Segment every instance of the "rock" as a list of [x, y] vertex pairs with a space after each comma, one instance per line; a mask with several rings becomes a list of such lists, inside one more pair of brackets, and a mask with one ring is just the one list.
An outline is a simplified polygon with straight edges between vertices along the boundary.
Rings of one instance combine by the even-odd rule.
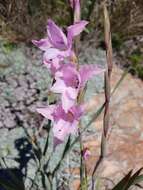
[[[50, 77], [48, 72], [46, 68], [41, 65], [41, 52], [34, 49], [34, 52], [39, 55], [33, 58], [30, 53], [28, 55], [24, 52], [30, 52], [30, 48], [26, 47], [24, 44], [20, 44], [15, 49], [11, 51], [6, 54], [6, 53], [2, 51], [0, 52], [3, 62], [7, 64], [7, 60], [9, 60], [9, 67], [1, 68], [0, 66], [0, 95], [1, 93], [0, 102], [0, 108], [4, 109], [0, 111], [0, 118], [2, 118], [2, 126], [10, 128], [15, 126], [15, 116], [16, 118], [17, 126], [21, 125], [28, 126], [33, 126], [33, 116], [30, 115], [29, 112], [33, 105], [36, 105], [36, 101], [38, 101], [45, 98], [45, 93], [48, 87], [50, 81]], [[10, 110], [7, 117], [6, 115], [7, 113], [6, 109]], [[23, 115], [24, 120], [22, 123], [22, 116]], [[17, 112], [19, 114], [17, 117]]]
[[12, 128], [16, 127], [16, 124], [14, 120], [14, 116], [13, 118], [11, 114], [8, 115], [7, 113], [7, 115], [3, 122], [4, 126], [8, 128]]
[[[110, 123], [109, 135], [107, 143], [107, 154], [104, 160], [104, 164], [101, 166], [100, 175], [112, 180], [116, 183], [131, 169], [134, 169], [134, 173], [138, 169], [142, 167], [143, 163], [143, 156], [142, 149], [143, 143], [142, 139], [143, 133], [142, 127], [143, 119], [142, 114], [143, 116], [143, 109], [142, 105], [143, 99], [143, 88], [142, 81], [138, 79], [134, 78], [129, 74], [127, 76], [116, 91], [111, 100]], [[94, 138], [90, 137], [85, 143], [85, 147], [89, 147], [92, 154], [87, 163], [88, 169], [90, 172], [93, 168], [93, 166], [97, 160], [100, 153], [100, 138]], [[123, 71], [116, 66], [114, 66], [112, 77], [112, 89], [120, 78], [123, 73]], [[91, 100], [92, 103], [89, 102], [89, 106], [91, 110], [99, 107], [104, 101], [104, 96], [95, 96], [95, 100]], [[95, 122], [95, 125], [97, 137], [101, 137], [102, 125], [102, 117], [98, 117], [100, 118]], [[108, 185], [109, 190], [109, 184], [105, 179], [105, 183], [103, 182], [104, 185]], [[132, 189], [138, 189], [137, 187]]]
[[0, 128], [4, 127], [3, 126], [3, 122], [1, 120], [0, 122]]

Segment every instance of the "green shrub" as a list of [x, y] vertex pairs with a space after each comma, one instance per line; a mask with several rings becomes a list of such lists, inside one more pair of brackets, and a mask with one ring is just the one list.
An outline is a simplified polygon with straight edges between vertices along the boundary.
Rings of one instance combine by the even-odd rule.
[[130, 70], [132, 74], [136, 75], [140, 78], [143, 79], [143, 55], [140, 53], [138, 52], [134, 53], [136, 52], [132, 53], [129, 57], [129, 61], [130, 60], [132, 65], [132, 69]]

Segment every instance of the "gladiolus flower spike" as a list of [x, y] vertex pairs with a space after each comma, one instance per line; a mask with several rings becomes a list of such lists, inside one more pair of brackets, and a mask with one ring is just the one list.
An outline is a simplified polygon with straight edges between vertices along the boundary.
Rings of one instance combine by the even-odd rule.
[[[50, 72], [55, 82], [51, 86], [51, 91], [60, 95], [60, 101], [56, 104], [45, 107], [37, 108], [37, 112], [41, 114], [46, 118], [52, 121], [53, 128], [52, 126], [55, 141], [53, 142], [59, 143], [63, 142], [65, 138], [69, 135], [73, 134], [77, 134], [78, 124], [80, 120], [82, 115], [85, 114], [84, 105], [80, 105], [77, 101], [78, 96], [81, 90], [84, 89], [85, 85], [89, 79], [95, 75], [102, 73], [104, 69], [95, 64], [89, 65], [82, 65], [77, 68], [77, 61], [75, 53], [73, 47], [74, 38], [80, 34], [84, 29], [88, 22], [83, 20], [81, 21], [79, 20], [72, 25], [67, 28], [67, 34], [64, 33], [62, 29], [58, 26], [49, 18], [47, 26], [47, 37], [40, 40], [32, 40], [33, 44], [35, 45], [43, 51], [43, 62], [46, 66]], [[79, 0], [71, 0], [71, 5], [74, 11], [79, 11], [80, 7]]]

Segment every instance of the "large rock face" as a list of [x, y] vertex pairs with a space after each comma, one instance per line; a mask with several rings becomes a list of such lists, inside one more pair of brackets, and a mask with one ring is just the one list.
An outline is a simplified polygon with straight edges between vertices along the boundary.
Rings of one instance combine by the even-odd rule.
[[[116, 184], [131, 168], [135, 171], [143, 166], [143, 154], [142, 150], [143, 142], [143, 116], [142, 118], [143, 112], [143, 84], [141, 80], [134, 78], [129, 74], [128, 74], [115, 93], [111, 100], [110, 121], [110, 127], [108, 136], [107, 149], [107, 154], [99, 170], [99, 175], [107, 180], [102, 180], [101, 181], [100, 185], [103, 186], [103, 181], [105, 186], [105, 183], [108, 187], [108, 188], [113, 186], [112, 182], [108, 179], [112, 179]], [[102, 119], [104, 118], [102, 116], [94, 123], [96, 137], [94, 134], [90, 136], [86, 139], [85, 146], [91, 150], [91, 156], [87, 162], [88, 171], [92, 171], [93, 167], [97, 160], [99, 155], [100, 149], [100, 145], [101, 135], [103, 124]], [[113, 90], [115, 85], [123, 74], [123, 72], [121, 69], [114, 65], [111, 82]], [[98, 108], [104, 101], [104, 94], [95, 97], [90, 103], [88, 108], [92, 109]], [[134, 187], [134, 189], [139, 189], [138, 187]]]

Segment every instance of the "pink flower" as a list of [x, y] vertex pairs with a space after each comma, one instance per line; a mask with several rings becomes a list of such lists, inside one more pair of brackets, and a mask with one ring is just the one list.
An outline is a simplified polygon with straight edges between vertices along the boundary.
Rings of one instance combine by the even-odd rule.
[[75, 134], [77, 131], [77, 126], [80, 118], [84, 111], [82, 106], [74, 106], [66, 113], [63, 109], [61, 105], [49, 105], [51, 106], [40, 108], [38, 108], [37, 111], [41, 114], [48, 119], [52, 121], [53, 125], [53, 131], [54, 137], [60, 140], [60, 141], [64, 141], [65, 137], [69, 135], [70, 134]]
[[61, 99], [62, 101], [62, 106], [66, 113], [75, 103], [78, 95], [78, 94], [81, 88], [84, 88], [85, 85], [88, 80], [89, 79], [94, 75], [96, 75], [102, 73], [105, 69], [98, 67], [100, 66], [94, 65], [82, 65], [79, 69], [79, 71], [77, 71], [77, 70], [73, 64], [67, 64], [65, 65], [55, 73], [55, 79], [56, 81], [51, 88], [51, 91], [55, 93], [61, 93], [62, 95]]
[[61, 99], [62, 101], [62, 106], [66, 113], [69, 109], [70, 108], [75, 104], [78, 93], [79, 92], [80, 76], [78, 72], [74, 66], [74, 65], [67, 64], [63, 66], [62, 69], [55, 73], [55, 78], [56, 82], [54, 84], [51, 89], [52, 92], [57, 93], [61, 93], [62, 95]]
[[[49, 19], [48, 21], [47, 30], [47, 37], [38, 41], [36, 40], [32, 40], [33, 43], [43, 51], [45, 52], [44, 55], [44, 62], [47, 66], [47, 64], [51, 65], [51, 61], [52, 63], [52, 67], [55, 67], [55, 62], [56, 62], [57, 65], [57, 60], [55, 61], [56, 58], [57, 59], [60, 61], [64, 59], [66, 57], [73, 55], [72, 48], [73, 38], [81, 33], [87, 24], [89, 22], [85, 21], [81, 21], [72, 25], [67, 28], [67, 36], [63, 33], [62, 29], [57, 26], [53, 21]], [[51, 66], [49, 66], [50, 67], [51, 69]]]
[[46, 60], [44, 57], [43, 61], [44, 65], [48, 68], [53, 76], [54, 76], [56, 72], [60, 69], [62, 65], [62, 61], [61, 61], [57, 58], [55, 58], [51, 60]]
[[86, 160], [90, 157], [91, 153], [89, 149], [88, 148], [84, 148], [82, 152], [84, 160], [85, 159]]

